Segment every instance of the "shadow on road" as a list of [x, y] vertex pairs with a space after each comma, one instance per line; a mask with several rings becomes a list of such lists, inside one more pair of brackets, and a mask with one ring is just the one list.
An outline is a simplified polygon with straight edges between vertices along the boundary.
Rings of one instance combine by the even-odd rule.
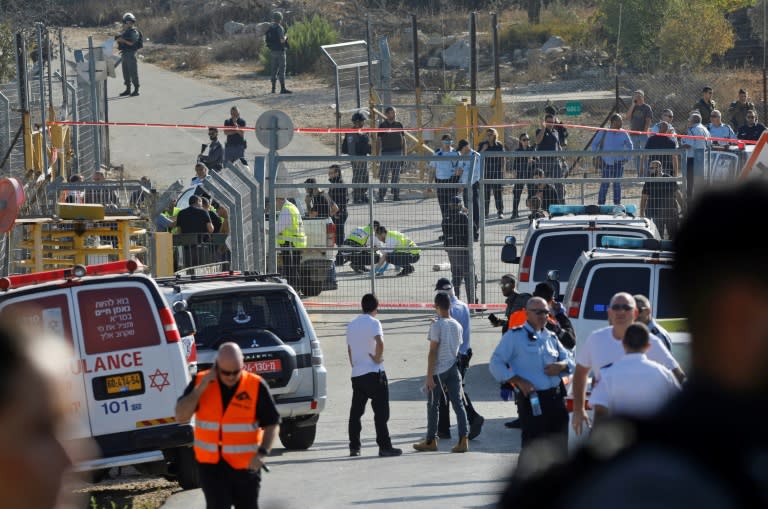
[[205, 101], [183, 107], [182, 109], [186, 110], [198, 108], [202, 107], [213, 106], [225, 103], [254, 99], [258, 96], [251, 95], [246, 97], [234, 96], [226, 98]]

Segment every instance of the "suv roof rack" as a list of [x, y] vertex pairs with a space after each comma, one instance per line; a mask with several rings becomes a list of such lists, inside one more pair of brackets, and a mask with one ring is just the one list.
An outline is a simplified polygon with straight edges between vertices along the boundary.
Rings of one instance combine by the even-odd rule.
[[284, 281], [281, 274], [277, 273], [265, 273], [246, 271], [228, 271], [218, 273], [199, 275], [186, 275], [178, 274], [174, 276], [154, 278], [158, 285], [167, 287], [170, 286], [178, 287], [180, 285], [226, 281], [253, 281], [283, 283]]

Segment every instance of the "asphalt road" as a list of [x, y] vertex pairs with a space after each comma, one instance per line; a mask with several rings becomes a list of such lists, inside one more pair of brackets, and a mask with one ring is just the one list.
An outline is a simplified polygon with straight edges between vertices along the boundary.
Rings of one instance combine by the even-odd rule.
[[[328, 405], [320, 417], [315, 445], [307, 451], [285, 451], [278, 442], [269, 463], [272, 472], [263, 474], [260, 506], [267, 508], [332, 508], [355, 507], [410, 508], [452, 507], [461, 508], [493, 507], [508, 475], [516, 463], [520, 444], [520, 431], [505, 429], [503, 424], [517, 413], [514, 404], [499, 399], [498, 384], [493, 381], [486, 364], [500, 337], [500, 329], [493, 329], [485, 318], [478, 316], [472, 319], [474, 356], [468, 373], [466, 389], [477, 409], [486, 419], [482, 434], [470, 443], [470, 452], [463, 454], [449, 453], [456, 440], [455, 416], [451, 416], [453, 440], [440, 442], [440, 452], [419, 454], [410, 446], [423, 438], [426, 427], [426, 401], [420, 392], [426, 366], [428, 315], [384, 314], [379, 315], [384, 328], [386, 370], [390, 381], [391, 413], [389, 424], [394, 446], [404, 449], [403, 457], [379, 458], [370, 407], [363, 418], [363, 455], [352, 459], [348, 455], [347, 426], [351, 389], [344, 331], [353, 314], [313, 314], [312, 319], [321, 341], [328, 373]], [[205, 507], [201, 490], [193, 490], [172, 496], [163, 507], [170, 509], [200, 509]]]

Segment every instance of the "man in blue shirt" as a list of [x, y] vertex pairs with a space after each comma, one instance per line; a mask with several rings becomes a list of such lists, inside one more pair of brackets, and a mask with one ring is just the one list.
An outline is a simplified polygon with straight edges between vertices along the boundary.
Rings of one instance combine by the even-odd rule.
[[[459, 179], [455, 176], [456, 170], [455, 166], [457, 153], [452, 146], [453, 141], [450, 134], [444, 134], [441, 139], [441, 147], [434, 152], [434, 156], [449, 156], [444, 160], [438, 160], [432, 161], [428, 164], [435, 170], [435, 182], [438, 184], [445, 184], [454, 183]], [[455, 188], [449, 187], [439, 187], [436, 189], [438, 202], [442, 218], [446, 216], [451, 199], [455, 194]]]
[[[565, 404], [565, 392], [561, 385], [561, 374], [572, 372], [574, 367], [573, 357], [558, 341], [556, 335], [546, 328], [547, 318], [549, 311], [546, 301], [540, 297], [531, 297], [526, 304], [527, 318], [525, 325], [511, 329], [505, 333], [491, 356], [489, 367], [491, 373], [496, 380], [503, 384], [512, 385], [516, 388], [516, 403], [521, 426], [522, 452], [535, 439], [546, 437], [553, 439], [553, 443], [562, 448], [563, 453], [567, 453], [568, 427], [568, 414]], [[540, 415], [534, 415], [531, 398], [534, 393], [538, 397], [540, 408]]]
[[[469, 307], [456, 296], [451, 281], [446, 278], [440, 278], [437, 282], [435, 292], [448, 295], [450, 299], [450, 316], [462, 325], [462, 341], [460, 345], [457, 360], [458, 368], [462, 378], [462, 387], [464, 387], [466, 373], [472, 356], [471, 341], [471, 327]], [[485, 419], [476, 412], [467, 393], [463, 390], [463, 402], [470, 428], [468, 437], [471, 441], [480, 434]], [[438, 430], [437, 437], [450, 440], [450, 414], [447, 400], [443, 397], [440, 402], [439, 411]]]
[[[633, 144], [629, 136], [626, 131], [622, 129], [623, 120], [620, 114], [616, 113], [611, 116], [610, 129], [596, 135], [593, 140], [591, 146], [591, 150], [608, 152], [613, 151], [633, 151]], [[602, 178], [620, 178], [623, 176], [624, 164], [630, 157], [619, 155], [612, 155], [610, 156], [601, 156], [603, 162], [602, 173]], [[603, 205], [606, 201], [609, 182], [604, 182], [600, 185], [598, 197], [598, 204]], [[616, 180], [613, 184], [613, 200], [616, 205], [621, 203], [621, 183]]]

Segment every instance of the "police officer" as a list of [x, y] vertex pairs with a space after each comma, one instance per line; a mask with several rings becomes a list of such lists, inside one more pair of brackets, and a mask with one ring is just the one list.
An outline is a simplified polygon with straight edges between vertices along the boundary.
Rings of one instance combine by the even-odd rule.
[[[121, 56], [121, 63], [124, 82], [126, 90], [118, 95], [122, 96], [139, 96], [139, 80], [136, 54], [140, 43], [140, 34], [135, 26], [136, 18], [132, 13], [128, 12], [123, 17], [124, 31], [115, 37]], [[131, 90], [131, 84], [133, 84], [133, 93]]]
[[[370, 137], [367, 133], [358, 133], [346, 133], [342, 142], [341, 153], [353, 156], [368, 156], [372, 151]], [[367, 161], [352, 161], [351, 163], [353, 172], [352, 183], [357, 184], [369, 183], [369, 175], [367, 165]], [[353, 204], [368, 203], [367, 189], [363, 188], [355, 188], [353, 191]], [[358, 129], [362, 129], [366, 120], [366, 116], [361, 112], [357, 112], [352, 115], [351, 120], [354, 128]]]
[[637, 310], [638, 312], [637, 321], [644, 324], [648, 328], [649, 332], [660, 339], [666, 348], [670, 351], [672, 350], [672, 341], [669, 332], [656, 322], [653, 317], [653, 311], [648, 298], [641, 294], [637, 294], [633, 296], [636, 302]]
[[[441, 139], [441, 147], [434, 151], [435, 156], [448, 157], [444, 160], [436, 160], [429, 163], [435, 172], [435, 182], [438, 184], [444, 184], [455, 183], [459, 180], [456, 176], [456, 157], [458, 154], [452, 145], [453, 142], [450, 134], [444, 134]], [[456, 191], [454, 187], [438, 187], [436, 190], [439, 207], [443, 220], [445, 220], [452, 199], [455, 195]]]
[[565, 313], [563, 306], [558, 302], [554, 300], [554, 289], [549, 283], [545, 282], [537, 283], [532, 296], [543, 298], [547, 303], [550, 309], [550, 313], [547, 318], [546, 328], [555, 334], [559, 342], [568, 350], [574, 350], [576, 343], [576, 336], [575, 331], [570, 320]]
[[[369, 249], [346, 250], [344, 253], [345, 258], [349, 260], [352, 270], [357, 273], [363, 273], [367, 272], [366, 266], [371, 264], [371, 253], [370, 251], [371, 243], [375, 237], [371, 234], [382, 225], [377, 221], [373, 221], [373, 224], [354, 228], [348, 236], [344, 240], [343, 245], [356, 248], [367, 248]], [[379, 261], [379, 256], [376, 252], [373, 261], [374, 264]]]
[[575, 365], [571, 353], [562, 346], [552, 332], [545, 328], [549, 309], [545, 300], [539, 297], [531, 297], [526, 305], [527, 319], [525, 325], [507, 331], [492, 354], [489, 365], [490, 373], [502, 384], [514, 385], [517, 391], [516, 402], [522, 433], [521, 456], [534, 439], [549, 437], [562, 452], [567, 452], [568, 428], [568, 414], [565, 404], [565, 393], [561, 387], [561, 376], [572, 371]]
[[276, 205], [280, 210], [276, 227], [276, 239], [277, 245], [281, 248], [280, 255], [284, 272], [290, 284], [295, 285], [299, 280], [299, 270], [301, 259], [301, 253], [298, 249], [305, 248], [307, 241], [300, 212], [294, 204], [282, 197], [277, 197], [276, 201]]
[[198, 373], [176, 404], [176, 422], [188, 422], [195, 414], [194, 433], [194, 450], [199, 470], [201, 485], [208, 508], [229, 508], [233, 505], [238, 509], [257, 509], [261, 477], [260, 470], [264, 467], [279, 429], [280, 417], [267, 384], [261, 377], [244, 369], [243, 353], [237, 343], [227, 342], [219, 347], [213, 368]]
[[451, 282], [456, 295], [460, 297], [460, 288], [463, 280], [466, 285], [467, 302], [475, 304], [475, 284], [470, 265], [471, 256], [470, 231], [469, 217], [463, 210], [462, 198], [454, 195], [450, 200], [442, 221], [443, 238], [450, 264], [452, 277]]
[[281, 89], [279, 94], [289, 94], [293, 93], [285, 87], [286, 61], [286, 51], [289, 46], [285, 29], [282, 24], [283, 16], [281, 12], [277, 11], [272, 14], [273, 21], [265, 35], [265, 42], [271, 53], [270, 57], [271, 65], [270, 73], [271, 77], [271, 93], [276, 93], [276, 82], [279, 78]]
[[[450, 316], [456, 320], [462, 327], [462, 340], [457, 357], [457, 364], [462, 380], [462, 388], [464, 389], [466, 379], [466, 375], [472, 355], [470, 310], [466, 303], [462, 302], [454, 292], [454, 287], [447, 278], [441, 278], [436, 282], [435, 292], [448, 295], [450, 299]], [[476, 438], [481, 432], [484, 419], [474, 408], [466, 391], [462, 390], [462, 398], [468, 421], [470, 427], [468, 437], [470, 441]], [[438, 437], [444, 439], [450, 439], [450, 414], [447, 401], [443, 394], [439, 404]]]
[[[457, 149], [460, 156], [464, 156], [456, 162], [456, 173], [460, 183], [463, 187], [464, 201], [467, 207], [472, 207], [473, 221], [474, 228], [473, 235], [475, 241], [479, 240], [479, 219], [480, 215], [479, 202], [479, 182], [482, 174], [481, 155], [470, 146], [467, 140], [463, 139], [459, 141]], [[471, 199], [466, 187], [468, 183], [471, 185]]]

